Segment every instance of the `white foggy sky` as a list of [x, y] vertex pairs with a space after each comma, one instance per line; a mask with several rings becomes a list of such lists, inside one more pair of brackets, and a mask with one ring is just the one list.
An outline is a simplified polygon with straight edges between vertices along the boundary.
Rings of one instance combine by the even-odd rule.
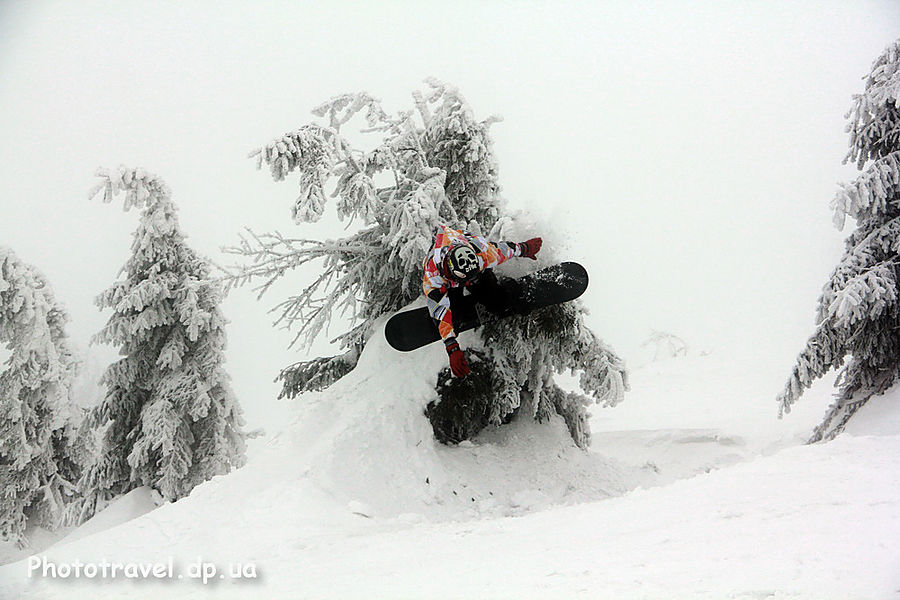
[[[829, 203], [838, 182], [855, 177], [855, 169], [841, 165], [847, 143], [843, 116], [874, 59], [900, 32], [900, 13], [895, 2], [376, 2], [37, 2], [0, 2], [0, 241], [43, 271], [73, 316], [72, 335], [82, 345], [109, 317], [93, 307], [92, 298], [112, 282], [125, 259], [138, 215], [85, 198], [97, 166], [139, 165], [166, 178], [179, 205], [182, 226], [196, 249], [224, 263], [218, 247], [234, 243], [241, 228], [295, 232], [289, 213], [297, 181], [276, 184], [247, 157], [249, 151], [311, 119], [310, 109], [336, 93], [365, 90], [384, 100], [387, 110], [405, 109], [424, 78], [432, 75], [458, 86], [480, 118], [499, 113], [505, 120], [493, 127], [501, 180], [510, 207], [531, 211], [569, 245], [563, 255], [587, 264], [593, 280], [586, 300], [595, 332], [628, 356], [654, 328], [676, 332], [695, 347], [755, 347], [784, 364], [785, 376], [813, 325], [815, 299], [840, 253], [844, 235], [832, 227]], [[248, 288], [229, 297], [229, 368], [245, 405], [265, 390], [267, 403], [276, 370], [305, 356], [284, 348], [290, 336], [272, 330], [267, 312], [287, 291], [256, 301]], [[303, 281], [293, 280], [280, 289], [299, 288]]]

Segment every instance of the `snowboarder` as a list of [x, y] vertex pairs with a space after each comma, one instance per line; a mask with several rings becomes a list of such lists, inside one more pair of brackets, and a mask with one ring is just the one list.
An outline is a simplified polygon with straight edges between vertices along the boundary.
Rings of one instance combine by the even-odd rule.
[[535, 260], [542, 246], [542, 238], [536, 237], [520, 243], [510, 242], [490, 242], [486, 238], [450, 228], [442, 225], [436, 236], [435, 241], [424, 262], [423, 288], [429, 312], [436, 323], [447, 352], [452, 373], [458, 377], [465, 377], [470, 371], [466, 356], [456, 339], [453, 323], [453, 310], [459, 303], [464, 291], [468, 290], [475, 300], [494, 314], [504, 315], [516, 312], [516, 308], [508, 293], [500, 284], [491, 269], [513, 257], [525, 257]]

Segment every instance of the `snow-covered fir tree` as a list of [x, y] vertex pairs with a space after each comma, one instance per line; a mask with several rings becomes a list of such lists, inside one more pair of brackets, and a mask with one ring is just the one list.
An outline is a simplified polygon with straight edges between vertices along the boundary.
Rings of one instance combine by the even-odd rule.
[[[359, 223], [358, 231], [337, 240], [294, 239], [278, 233], [248, 234], [232, 252], [252, 259], [249, 264], [238, 265], [231, 283], [239, 285], [258, 279], [260, 296], [288, 271], [318, 260], [320, 267], [312, 283], [277, 307], [279, 325], [295, 328], [295, 342], [308, 343], [321, 334], [337, 312], [352, 317], [354, 325], [336, 338], [342, 354], [298, 363], [282, 370], [283, 396], [293, 397], [304, 391], [326, 388], [353, 368], [378, 316], [397, 310], [422, 295], [423, 261], [440, 223], [498, 240], [542, 234], [525, 230], [508, 215], [502, 199], [489, 130], [496, 117], [479, 122], [458, 90], [435, 80], [428, 80], [429, 91], [413, 93], [414, 108], [390, 116], [378, 100], [365, 93], [338, 95], [312, 111], [319, 119], [282, 136], [254, 153], [260, 167], [266, 163], [277, 182], [297, 172], [300, 191], [291, 213], [296, 223], [314, 223], [323, 216], [329, 198], [335, 198], [338, 217]], [[583, 324], [583, 305], [574, 302], [483, 326], [479, 332], [488, 350], [470, 352], [473, 373], [461, 380], [443, 374], [438, 385], [439, 402], [428, 408], [439, 440], [456, 441], [470, 437], [488, 423], [500, 424], [518, 412], [543, 420], [555, 411], [564, 417], [576, 443], [583, 447], [590, 443], [585, 407], [592, 401], [614, 406], [623, 399], [628, 377], [622, 360]], [[370, 150], [355, 148], [343, 128], [356, 115], [363, 115], [369, 127], [358, 136], [378, 136]], [[580, 371], [583, 394], [564, 391], [554, 383], [554, 372]], [[552, 249], [544, 249], [540, 266], [552, 257]], [[467, 398], [464, 409], [454, 399]]]
[[79, 366], [65, 330], [69, 315], [55, 297], [46, 279], [32, 266], [23, 262], [9, 249], [0, 247], [0, 343], [9, 350], [8, 357], [0, 369], [0, 536], [23, 547], [27, 542], [24, 536], [26, 523], [54, 529], [63, 524], [78, 472], [70, 446], [71, 423], [70, 390]]
[[91, 192], [92, 197], [102, 192], [105, 203], [124, 196], [125, 209], [142, 208], [141, 220], [132, 242], [132, 252], [115, 283], [95, 300], [99, 307], [114, 312], [94, 341], [118, 346], [122, 357], [104, 372], [105, 397], [86, 419], [91, 428], [105, 427], [99, 456], [79, 483], [84, 497], [81, 519], [88, 517], [106, 502], [139, 486], [151, 486], [170, 502], [186, 496], [197, 484], [242, 465], [246, 459], [242, 412], [223, 366], [226, 341], [225, 320], [218, 306], [224, 295], [220, 285], [210, 278], [210, 264], [186, 244], [168, 186], [158, 177], [138, 169], [100, 170], [101, 183]]
[[839, 392], [810, 441], [831, 439], [841, 431], [853, 414], [873, 396], [884, 392], [896, 383], [900, 369], [900, 288], [900, 142], [900, 44], [899, 40], [886, 49], [876, 60], [866, 81], [864, 93], [855, 96], [847, 116], [851, 147], [844, 162], [854, 162], [862, 173], [854, 182], [841, 185], [832, 203], [837, 228], [842, 229], [848, 216], [856, 220], [856, 228], [846, 241], [843, 257], [828, 281], [818, 302], [817, 327], [798, 359], [784, 391], [779, 397], [781, 414], [788, 412], [804, 390], [833, 367], [843, 366], [838, 378]]

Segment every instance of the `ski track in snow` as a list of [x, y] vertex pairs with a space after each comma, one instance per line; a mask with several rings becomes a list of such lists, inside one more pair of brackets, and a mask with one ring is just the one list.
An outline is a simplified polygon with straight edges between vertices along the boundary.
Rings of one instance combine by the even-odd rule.
[[[0, 567], [0, 598], [50, 599], [95, 598], [592, 598], [865, 599], [900, 598], [900, 408], [900, 390], [869, 402], [845, 435], [830, 443], [807, 446], [801, 443], [827, 404], [828, 386], [812, 389], [785, 421], [776, 421], [770, 374], [758, 364], [708, 356], [654, 363], [635, 371], [627, 402], [612, 410], [594, 409], [592, 450], [575, 449], [561, 420], [540, 424], [522, 421], [483, 434], [473, 443], [449, 448], [436, 443], [421, 410], [432, 397], [437, 372], [447, 360], [441, 347], [399, 354], [376, 340], [367, 347], [356, 370], [328, 390], [295, 400], [295, 421], [253, 443], [248, 466], [198, 487], [188, 499], [154, 509], [146, 490], [118, 502], [39, 556], [59, 564], [73, 561], [164, 562], [172, 556], [176, 575], [173, 581], [28, 577], [28, 559]], [[232, 562], [257, 567], [257, 579], [214, 578], [206, 585], [188, 575], [190, 564], [201, 559], [225, 572]], [[475, 344], [474, 336], [463, 336], [464, 345]]]

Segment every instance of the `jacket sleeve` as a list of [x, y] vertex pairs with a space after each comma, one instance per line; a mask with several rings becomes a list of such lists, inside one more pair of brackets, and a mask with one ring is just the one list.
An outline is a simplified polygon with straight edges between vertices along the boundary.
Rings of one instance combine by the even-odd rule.
[[432, 259], [428, 259], [425, 264], [423, 283], [423, 291], [426, 297], [426, 304], [429, 312], [436, 323], [442, 339], [446, 340], [454, 335], [451, 306], [447, 287]]
[[427, 307], [432, 317], [436, 322], [440, 336], [444, 340], [454, 336], [452, 313], [448, 294], [439, 290], [435, 290], [426, 296]]
[[472, 236], [470, 239], [471, 243], [478, 249], [478, 253], [483, 262], [483, 268], [491, 268], [499, 265], [511, 258], [521, 256], [521, 248], [519, 244], [512, 242], [503, 241], [499, 242], [492, 242], [481, 236]]

